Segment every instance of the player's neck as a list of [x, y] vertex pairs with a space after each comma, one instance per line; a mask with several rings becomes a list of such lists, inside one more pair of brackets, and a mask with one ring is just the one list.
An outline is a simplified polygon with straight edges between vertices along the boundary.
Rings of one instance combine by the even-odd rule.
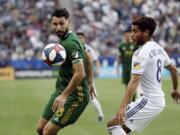
[[152, 41], [152, 38], [151, 37], [147, 37], [145, 40], [143, 45], [142, 46], [146, 44], [147, 42]]
[[65, 35], [61, 37], [62, 40], [66, 39], [69, 35], [71, 32], [72, 34], [72, 31], [68, 31], [64, 34]]

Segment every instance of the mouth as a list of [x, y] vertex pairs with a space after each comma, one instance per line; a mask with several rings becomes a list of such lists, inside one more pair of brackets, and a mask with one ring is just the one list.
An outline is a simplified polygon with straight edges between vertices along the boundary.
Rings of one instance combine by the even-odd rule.
[[65, 35], [64, 34], [64, 32], [60, 31], [58, 31], [55, 33], [59, 36]]
[[135, 42], [135, 40], [136, 39], [132, 38], [132, 42]]

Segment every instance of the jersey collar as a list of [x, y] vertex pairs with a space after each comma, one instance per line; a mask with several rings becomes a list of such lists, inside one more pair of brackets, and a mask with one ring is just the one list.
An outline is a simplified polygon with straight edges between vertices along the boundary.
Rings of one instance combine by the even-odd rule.
[[73, 31], [68, 31], [70, 32], [67, 32], [65, 36], [60, 39], [63, 40], [67, 39], [67, 38], [72, 32]]

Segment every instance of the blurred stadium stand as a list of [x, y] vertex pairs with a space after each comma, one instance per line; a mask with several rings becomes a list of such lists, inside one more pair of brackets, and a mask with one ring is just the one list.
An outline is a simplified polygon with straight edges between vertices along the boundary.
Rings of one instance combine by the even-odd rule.
[[90, 44], [99, 50], [101, 55], [113, 55], [116, 51], [117, 45], [121, 39], [123, 31], [129, 29], [132, 19], [140, 15], [145, 15], [153, 17], [156, 19], [158, 26], [154, 36], [154, 39], [160, 43], [169, 53], [180, 53], [180, 1], [178, 0], [119, 0], [73, 0], [74, 2], [73, 6], [74, 12], [74, 16], [75, 28], [76, 30], [80, 29], [86, 32], [89, 39], [89, 44]]
[[152, 0], [154, 1], [146, 0], [73, 0], [69, 1], [65, 0], [0, 0], [0, 50], [0, 67], [12, 66], [17, 70], [34, 70], [49, 69], [49, 67], [40, 60], [41, 56], [41, 49], [47, 44], [51, 42], [58, 42], [58, 38], [52, 33], [49, 22], [51, 13], [54, 8], [61, 5], [67, 7], [70, 11], [73, 24], [73, 28], [75, 31], [80, 30], [84, 31], [88, 39], [87, 42], [95, 48], [99, 56], [99, 58], [103, 66], [111, 66], [116, 64], [114, 55], [117, 51], [117, 46], [122, 39], [122, 32], [130, 28], [131, 20], [140, 15], [144, 15], [153, 16], [156, 20], [158, 24], [158, 27], [155, 33], [154, 38], [170, 55], [177, 66], [180, 66], [180, 0]]

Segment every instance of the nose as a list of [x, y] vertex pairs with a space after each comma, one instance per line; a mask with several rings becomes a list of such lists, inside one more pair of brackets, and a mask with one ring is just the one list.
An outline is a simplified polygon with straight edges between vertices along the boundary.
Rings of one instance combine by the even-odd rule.
[[61, 30], [62, 29], [61, 25], [57, 25], [57, 30]]
[[133, 37], [133, 33], [131, 33], [131, 39], [133, 39], [134, 35]]

